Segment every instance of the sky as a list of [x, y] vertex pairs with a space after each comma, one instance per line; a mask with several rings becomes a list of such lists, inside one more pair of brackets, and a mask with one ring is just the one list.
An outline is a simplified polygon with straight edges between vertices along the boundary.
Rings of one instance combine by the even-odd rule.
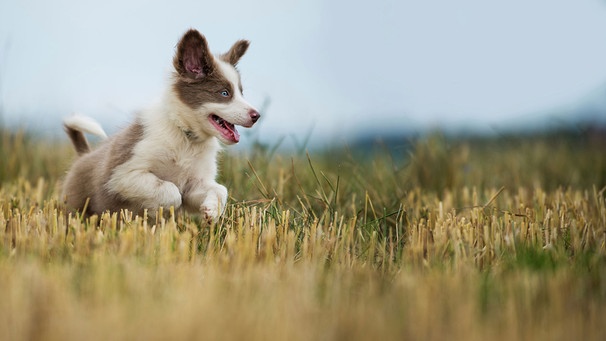
[[492, 131], [549, 117], [556, 111], [563, 119], [575, 112], [564, 110], [606, 86], [606, 0], [426, 0], [324, 1], [320, 0], [194, 1], [175, 0], [163, 2], [111, 0], [89, 3], [84, 1], [0, 0], [0, 106], [5, 124], [37, 128], [47, 132], [60, 131], [61, 118], [75, 111], [96, 118], [111, 132], [128, 123], [136, 112], [152, 105], [167, 87], [175, 45], [186, 30], [193, 27], [205, 34], [213, 53], [225, 52], [237, 39], [249, 39], [252, 45], [239, 64], [246, 99], [264, 111], [262, 119], [251, 129], [240, 128], [244, 140], [255, 138], [268, 141], [286, 138], [295, 142], [311, 136], [312, 140], [337, 141], [370, 131], [407, 132], [411, 130], [433, 128]]

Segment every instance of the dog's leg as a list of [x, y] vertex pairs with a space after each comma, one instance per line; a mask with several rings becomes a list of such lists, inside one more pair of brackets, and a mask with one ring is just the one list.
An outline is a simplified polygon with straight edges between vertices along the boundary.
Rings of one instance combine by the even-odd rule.
[[206, 197], [200, 206], [200, 210], [207, 220], [215, 221], [221, 216], [225, 209], [228, 196], [228, 192], [226, 188], [220, 184], [214, 183], [207, 191]]
[[178, 187], [174, 183], [160, 179], [151, 172], [140, 170], [131, 170], [127, 172], [122, 172], [118, 170], [113, 175], [107, 185], [109, 191], [118, 194], [124, 199], [128, 201], [140, 203], [141, 207], [154, 210], [161, 206], [167, 208], [172, 206], [176, 209], [180, 208], [182, 203], [182, 197]]
[[183, 195], [183, 201], [189, 211], [199, 211], [207, 221], [216, 221], [221, 215], [225, 209], [228, 196], [227, 188], [213, 181], [211, 182], [195, 181]]

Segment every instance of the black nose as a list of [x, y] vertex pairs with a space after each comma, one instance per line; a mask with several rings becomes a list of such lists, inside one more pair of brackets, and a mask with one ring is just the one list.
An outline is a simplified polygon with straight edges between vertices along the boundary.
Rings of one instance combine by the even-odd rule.
[[251, 118], [253, 123], [257, 122], [257, 121], [260, 117], [261, 116], [257, 111], [253, 109], [254, 110], [249, 111], [249, 115]]

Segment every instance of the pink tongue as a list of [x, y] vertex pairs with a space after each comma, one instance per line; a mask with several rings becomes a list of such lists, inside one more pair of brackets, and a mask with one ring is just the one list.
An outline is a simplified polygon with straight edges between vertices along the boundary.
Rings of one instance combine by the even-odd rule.
[[223, 135], [226, 139], [231, 141], [235, 143], [239, 142], [239, 139], [240, 137], [238, 132], [234, 126], [230, 124], [225, 124], [225, 127], [227, 131], [223, 132]]

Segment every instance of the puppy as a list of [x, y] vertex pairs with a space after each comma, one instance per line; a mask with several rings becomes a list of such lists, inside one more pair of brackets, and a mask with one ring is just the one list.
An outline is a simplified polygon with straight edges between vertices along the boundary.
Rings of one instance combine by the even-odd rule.
[[225, 208], [228, 193], [226, 188], [216, 182], [217, 170], [217, 156], [222, 144], [235, 144], [241, 139], [235, 125], [250, 127], [260, 118], [259, 112], [243, 98], [241, 81], [236, 65], [249, 47], [249, 41], [239, 40], [224, 54], [214, 56], [210, 51], [205, 37], [193, 29], [185, 33], [178, 44], [173, 61], [174, 70], [171, 83], [160, 102], [151, 108], [140, 113], [132, 124], [115, 135], [105, 139], [97, 149], [91, 150], [83, 132], [106, 137], [100, 125], [90, 118], [79, 116], [70, 117], [64, 121], [64, 127], [79, 156], [68, 172], [63, 185], [62, 196], [69, 208], [82, 211], [86, 215], [99, 214], [107, 210], [114, 212], [124, 209], [140, 214], [147, 208], [153, 215], [159, 207], [181, 209], [200, 213], [208, 220], [216, 220]]

